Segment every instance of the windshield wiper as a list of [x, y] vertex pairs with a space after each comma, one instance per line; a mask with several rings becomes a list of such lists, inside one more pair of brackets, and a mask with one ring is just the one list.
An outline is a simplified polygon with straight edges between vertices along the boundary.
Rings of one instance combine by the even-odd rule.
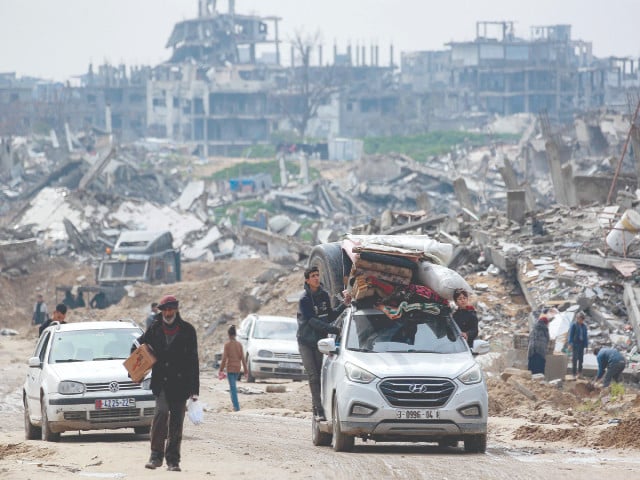
[[112, 360], [121, 359], [125, 359], [128, 357], [116, 356], [104, 356], [102, 357], [97, 357], [93, 358], [93, 361]]
[[71, 359], [61, 359], [55, 360], [55, 363], [66, 363], [77, 362], [81, 362], [85, 360], [75, 359], [73, 359], [69, 358]]
[[366, 352], [364, 353], [370, 352], [368, 353], [373, 352], [373, 350], [364, 348], [360, 348], [348, 347], [348, 350], [359, 352]]

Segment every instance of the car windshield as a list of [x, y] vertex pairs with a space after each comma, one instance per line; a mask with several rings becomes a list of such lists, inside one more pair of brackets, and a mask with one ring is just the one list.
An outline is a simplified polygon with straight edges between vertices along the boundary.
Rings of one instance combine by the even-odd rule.
[[347, 330], [346, 349], [368, 352], [396, 352], [439, 353], [443, 354], [464, 352], [467, 348], [466, 344], [460, 336], [450, 315], [437, 316], [423, 312], [406, 312], [400, 318], [393, 320], [382, 313], [372, 310], [355, 312]]
[[297, 322], [275, 321], [265, 321], [258, 320], [255, 325], [252, 338], [259, 339], [289, 340], [296, 341]]
[[132, 344], [143, 332], [137, 328], [113, 328], [113, 329], [62, 331], [56, 332], [53, 338], [49, 356], [49, 363], [58, 363], [102, 360], [125, 359], [129, 356]]

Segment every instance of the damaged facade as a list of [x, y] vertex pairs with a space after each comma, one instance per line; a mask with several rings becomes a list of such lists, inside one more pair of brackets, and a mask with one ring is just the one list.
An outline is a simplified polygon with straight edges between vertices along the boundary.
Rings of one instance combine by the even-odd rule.
[[[122, 142], [146, 136], [159, 137], [186, 143], [201, 156], [218, 154], [238, 155], [252, 146], [272, 144], [274, 132], [298, 130], [298, 134], [321, 138], [404, 135], [475, 124], [489, 115], [546, 112], [554, 122], [570, 120], [575, 113], [605, 107], [625, 109], [627, 92], [639, 86], [638, 59], [619, 57], [596, 59], [590, 42], [571, 38], [571, 25], [532, 26], [529, 40], [516, 36], [513, 22], [477, 22], [475, 41], [448, 43], [446, 51], [402, 52], [399, 73], [391, 45], [388, 65], [380, 65], [379, 45], [349, 45], [343, 53], [335, 45], [331, 56], [318, 45], [307, 45], [304, 53], [291, 46], [289, 67], [282, 66], [282, 41], [279, 36], [279, 17], [239, 14], [232, 0], [226, 13], [218, 12], [215, 0], [199, 0], [199, 17], [178, 22], [166, 44], [172, 54], [164, 64], [131, 68], [103, 65], [79, 77], [80, 86], [48, 82], [0, 74], [0, 135], [23, 135], [46, 126], [61, 135], [67, 123], [73, 131], [96, 129], [113, 132]], [[303, 133], [291, 119], [308, 115]], [[310, 107], [309, 97], [314, 95], [316, 104]]]

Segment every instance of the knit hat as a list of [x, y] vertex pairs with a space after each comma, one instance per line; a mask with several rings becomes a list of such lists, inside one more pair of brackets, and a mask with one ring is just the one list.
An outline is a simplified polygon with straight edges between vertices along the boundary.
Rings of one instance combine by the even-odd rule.
[[178, 309], [179, 303], [175, 296], [171, 295], [165, 295], [160, 301], [157, 307], [159, 310], [163, 310], [169, 308]]

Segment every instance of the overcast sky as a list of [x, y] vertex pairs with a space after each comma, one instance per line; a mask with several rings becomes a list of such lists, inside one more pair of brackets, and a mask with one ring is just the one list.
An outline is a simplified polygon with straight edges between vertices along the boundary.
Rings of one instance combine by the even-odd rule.
[[[573, 38], [592, 42], [595, 56], [640, 56], [640, 0], [312, 0], [236, 0], [236, 12], [280, 16], [281, 37], [285, 40], [291, 38], [295, 31], [320, 32], [327, 47], [332, 46], [335, 39], [342, 51], [350, 43], [379, 44], [381, 60], [387, 61], [389, 44], [393, 43], [396, 53], [401, 51], [442, 49], [450, 41], [474, 40], [477, 20], [515, 20], [516, 36], [528, 38], [531, 25], [571, 24]], [[154, 65], [169, 59], [170, 51], [164, 47], [176, 21], [196, 17], [198, 0], [0, 0], [0, 71], [60, 80], [86, 72], [89, 63], [99, 64]], [[227, 0], [218, 0], [218, 11], [227, 12]]]

